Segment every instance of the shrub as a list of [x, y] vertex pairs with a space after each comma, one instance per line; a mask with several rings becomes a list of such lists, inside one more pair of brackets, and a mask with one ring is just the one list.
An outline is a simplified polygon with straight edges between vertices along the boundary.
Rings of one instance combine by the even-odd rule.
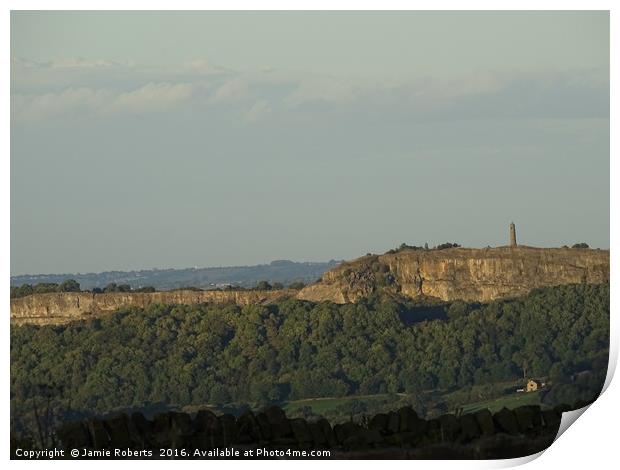
[[256, 289], [259, 290], [271, 290], [272, 288], [271, 284], [269, 282], [262, 280], [264, 281], [259, 281], [256, 286]]
[[61, 292], [80, 292], [80, 284], [76, 281], [72, 279], [68, 279], [64, 281], [58, 286], [58, 291]]

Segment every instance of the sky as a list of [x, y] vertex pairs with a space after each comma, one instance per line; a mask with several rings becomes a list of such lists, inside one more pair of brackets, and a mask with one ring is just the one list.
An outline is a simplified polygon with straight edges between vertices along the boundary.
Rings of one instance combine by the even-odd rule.
[[356, 258], [368, 252], [382, 253], [404, 242], [418, 245], [454, 242], [473, 247], [506, 245], [510, 221], [516, 224], [519, 243], [536, 246], [559, 246], [583, 241], [600, 248], [609, 248], [609, 14], [599, 12], [13, 12], [11, 16], [11, 274], [68, 273], [176, 267], [249, 265], [280, 259], [315, 261]]

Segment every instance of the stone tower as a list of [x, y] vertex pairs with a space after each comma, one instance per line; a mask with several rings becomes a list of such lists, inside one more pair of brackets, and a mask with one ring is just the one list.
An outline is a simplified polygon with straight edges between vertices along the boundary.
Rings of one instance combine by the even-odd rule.
[[516, 230], [515, 225], [512, 221], [510, 224], [510, 247], [515, 247], [517, 246], [516, 235]]

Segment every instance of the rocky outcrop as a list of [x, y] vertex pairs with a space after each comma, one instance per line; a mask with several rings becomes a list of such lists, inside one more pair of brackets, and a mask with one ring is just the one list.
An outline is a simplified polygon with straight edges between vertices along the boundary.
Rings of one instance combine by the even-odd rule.
[[453, 248], [441, 250], [422, 250], [406, 249], [396, 253], [366, 256], [343, 264], [325, 273], [320, 282], [306, 287], [298, 295], [299, 299], [314, 301], [330, 301], [338, 303], [356, 302], [361, 298], [380, 291], [398, 294], [413, 298], [424, 296], [433, 297], [448, 301], [459, 300], [483, 302], [505, 297], [511, 297], [523, 295], [536, 288], [575, 283], [603, 283], [609, 281], [609, 250], [557, 248], [537, 248], [520, 246], [479, 249], [463, 248]]
[[181, 290], [150, 293], [115, 293], [95, 294], [86, 292], [37, 294], [11, 300], [11, 324], [58, 324], [83, 319], [129, 307], [144, 307], [156, 303], [167, 304], [234, 303], [238, 305], [269, 302], [287, 296], [296, 296], [299, 300], [351, 303], [376, 292], [383, 292], [412, 297], [433, 297], [448, 301], [459, 299], [467, 301], [484, 302], [500, 298], [524, 295], [535, 288], [575, 283], [603, 283], [609, 281], [609, 250], [556, 248], [548, 249], [519, 246], [481, 249], [455, 248], [440, 250], [419, 250], [407, 249], [396, 253], [366, 256], [340, 265], [324, 274], [321, 281], [298, 291], [288, 289], [264, 291], [247, 290], [207, 291]]
[[113, 312], [121, 308], [134, 307], [143, 308], [151, 304], [181, 304], [190, 305], [204, 303], [234, 303], [238, 305], [244, 305], [256, 303], [265, 303], [282, 297], [294, 295], [298, 291], [284, 289], [267, 291], [247, 290], [206, 291], [182, 290], [148, 293], [111, 293], [95, 294], [88, 292], [73, 292], [37, 294], [11, 299], [11, 323], [16, 325], [23, 324], [60, 324]]

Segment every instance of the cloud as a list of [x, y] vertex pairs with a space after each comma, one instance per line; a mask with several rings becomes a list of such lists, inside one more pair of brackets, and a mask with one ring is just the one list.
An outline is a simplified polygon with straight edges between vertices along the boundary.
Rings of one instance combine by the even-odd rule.
[[264, 117], [272, 113], [272, 108], [266, 100], [260, 100], [255, 102], [251, 108], [245, 113], [245, 118], [250, 122], [255, 122]]
[[119, 62], [102, 59], [70, 58], [60, 58], [45, 62], [39, 62], [17, 57], [12, 57], [11, 62], [12, 68], [16, 70], [23, 69], [29, 70], [36, 69], [40, 72], [46, 69], [85, 69], [117, 67], [127, 68], [136, 65], [132, 62]]
[[114, 67], [131, 67], [133, 64], [129, 62], [123, 63], [100, 59], [69, 58], [55, 59], [43, 65], [52, 68], [91, 68]]
[[546, 70], [535, 71], [509, 71], [480, 73], [461, 77], [441, 78], [432, 77], [386, 81], [362, 81], [335, 79], [318, 79], [314, 77], [300, 80], [296, 87], [284, 100], [286, 105], [299, 112], [304, 109], [347, 116], [355, 116], [359, 119], [396, 120], [445, 120], [524, 118], [609, 118], [609, 81], [607, 72], [600, 70], [574, 70], [562, 72]]
[[358, 77], [340, 77], [272, 69], [248, 71], [227, 70], [200, 58], [177, 67], [154, 67], [96, 59], [66, 59], [39, 63], [23, 59], [11, 59], [11, 109], [13, 118], [21, 122], [63, 115], [83, 116], [128, 113], [170, 112], [191, 101], [200, 113], [218, 113], [220, 119], [240, 119], [253, 122], [283, 112], [291, 118], [322, 119], [326, 116], [340, 116], [344, 119], [409, 120], [446, 120], [559, 117], [609, 117], [609, 70], [526, 71], [512, 70], [482, 72], [466, 76], [381, 79], [362, 79]]
[[215, 102], [238, 101], [246, 97], [248, 93], [248, 86], [246, 82], [238, 78], [236, 78], [226, 82], [218, 88], [212, 97], [211, 101]]
[[127, 91], [137, 89], [149, 83], [189, 83], [203, 87], [210, 86], [216, 88], [229, 79], [232, 72], [210, 64], [203, 60], [195, 61], [180, 66], [172, 67], [138, 65], [132, 62], [118, 62], [101, 59], [66, 59], [54, 60], [43, 63], [19, 58], [11, 58], [11, 89], [13, 93], [29, 94], [45, 92], [59, 92], [68, 88], [115, 89]]
[[287, 104], [295, 106], [310, 102], [320, 101], [336, 103], [349, 102], [354, 100], [360, 96], [367, 84], [355, 83], [350, 80], [333, 77], [327, 77], [313, 76], [302, 78], [297, 84], [296, 88], [286, 99]]
[[124, 111], [137, 112], [157, 112], [169, 110], [177, 105], [186, 101], [191, 97], [194, 88], [191, 84], [185, 83], [174, 84], [164, 83], [149, 83], [139, 89], [119, 94], [109, 105], [106, 110], [109, 112], [120, 112]]
[[231, 71], [222, 67], [212, 64], [208, 60], [204, 59], [195, 59], [195, 60], [188, 62], [185, 66], [189, 71], [200, 74], [213, 75], [218, 75], [230, 73]]
[[45, 93], [37, 95], [31, 95], [13, 94], [11, 98], [11, 111], [12, 115], [16, 120], [21, 121], [42, 120], [64, 114], [88, 113], [105, 105], [112, 97], [111, 92], [104, 90], [94, 90], [87, 88], [80, 88], [76, 89], [70, 88], [58, 93]]
[[77, 88], [70, 88], [60, 92], [29, 95], [19, 94], [12, 94], [11, 111], [14, 118], [19, 121], [42, 120], [62, 115], [90, 115], [97, 114], [106, 115], [125, 112], [137, 113], [146, 112], [163, 112], [181, 104], [190, 98], [194, 89], [191, 84], [148, 83], [140, 88], [124, 92], [119, 92], [103, 89]]

